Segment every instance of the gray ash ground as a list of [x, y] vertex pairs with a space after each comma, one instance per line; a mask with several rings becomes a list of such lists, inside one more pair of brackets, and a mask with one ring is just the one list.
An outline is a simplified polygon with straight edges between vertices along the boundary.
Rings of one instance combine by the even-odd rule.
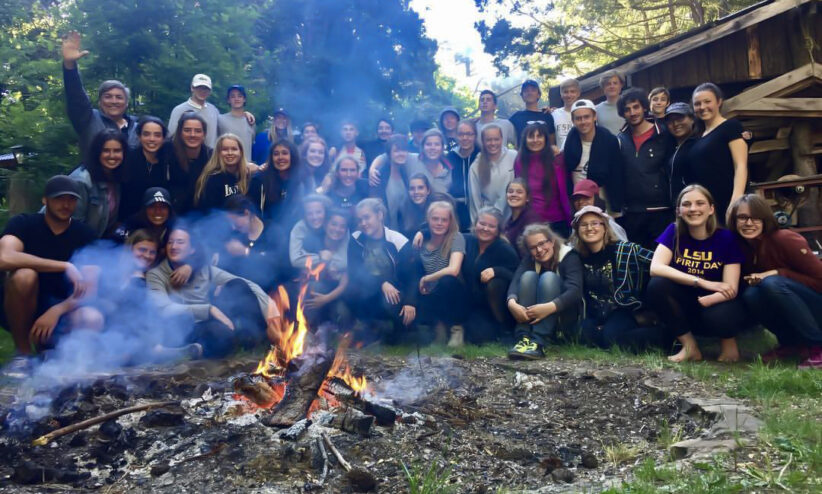
[[[631, 465], [615, 465], [605, 450], [629, 447], [638, 449], [642, 457], [661, 458], [667, 454], [657, 437], [666, 430], [676, 430], [682, 440], [699, 436], [710, 424], [708, 418], [680, 414], [677, 393], [696, 391], [693, 381], [671, 372], [621, 368], [576, 361], [511, 362], [503, 359], [403, 358], [353, 353], [349, 358], [356, 372], [366, 374], [381, 398], [392, 398], [405, 417], [392, 426], [374, 426], [366, 437], [312, 424], [296, 442], [280, 438], [281, 432], [259, 422], [264, 413], [232, 398], [231, 377], [253, 369], [256, 359], [190, 363], [164, 369], [132, 369], [127, 374], [67, 388], [53, 401], [50, 411], [38, 421], [27, 420], [20, 408], [5, 404], [0, 441], [0, 493], [75, 489], [108, 492], [356, 492], [369, 482], [352, 481], [328, 451], [328, 473], [319, 487], [324, 462], [318, 443], [323, 430], [352, 465], [371, 474], [376, 481], [374, 491], [388, 493], [408, 492], [408, 484], [401, 462], [413, 470], [448, 466], [453, 492], [495, 492], [497, 488], [548, 491], [593, 491], [625, 478]], [[46, 446], [32, 447], [31, 440], [51, 430], [133, 404], [166, 399], [182, 400], [182, 406], [132, 414], [58, 439]], [[660, 393], [655, 383], [661, 383], [672, 393]]]

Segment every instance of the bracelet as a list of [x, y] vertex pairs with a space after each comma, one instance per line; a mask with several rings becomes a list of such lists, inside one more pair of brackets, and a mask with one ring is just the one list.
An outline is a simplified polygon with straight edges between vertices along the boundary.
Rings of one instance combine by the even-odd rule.
[[693, 286], [696, 287], [697, 287], [700, 279], [698, 276], [694, 276], [693, 281]]

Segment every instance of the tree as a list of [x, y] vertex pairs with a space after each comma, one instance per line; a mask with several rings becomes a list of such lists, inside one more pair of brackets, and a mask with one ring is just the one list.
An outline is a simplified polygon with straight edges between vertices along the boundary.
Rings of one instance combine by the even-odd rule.
[[485, 51], [493, 55], [495, 66], [505, 75], [513, 64], [544, 77], [553, 77], [563, 72], [580, 74], [649, 45], [660, 42], [752, 4], [758, 0], [572, 0], [564, 2], [524, 2], [517, 0], [475, 0], [477, 7], [483, 12], [492, 4], [503, 6], [513, 17], [527, 22], [527, 27], [518, 27], [506, 18], [497, 19], [491, 24], [481, 21], [475, 25], [483, 40]]

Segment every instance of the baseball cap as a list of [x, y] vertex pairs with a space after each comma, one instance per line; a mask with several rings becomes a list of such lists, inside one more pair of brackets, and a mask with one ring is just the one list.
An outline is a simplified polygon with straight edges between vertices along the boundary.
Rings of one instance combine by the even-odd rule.
[[79, 187], [77, 183], [69, 177], [64, 175], [57, 175], [50, 178], [45, 185], [44, 194], [45, 198], [54, 198], [65, 195], [72, 196], [79, 199], [80, 198]]
[[289, 116], [288, 112], [282, 107], [278, 107], [273, 113], [272, 116], [282, 115], [288, 118]]
[[587, 99], [580, 99], [573, 103], [571, 107], [571, 115], [575, 111], [579, 109], [588, 109], [593, 110], [596, 114], [596, 107], [592, 101]]
[[590, 198], [594, 197], [598, 194], [599, 190], [599, 186], [592, 180], [588, 179], [583, 179], [575, 185], [573, 190], [572, 197], [579, 195]]
[[229, 87], [226, 94], [228, 98], [228, 95], [229, 97], [232, 90], [237, 90], [245, 97], [247, 97], [245, 88], [241, 85], [236, 85], [236, 84]]
[[601, 217], [604, 221], [609, 221], [610, 217], [598, 207], [593, 205], [585, 206], [575, 213], [574, 217], [572, 221], [572, 225], [576, 225], [579, 221], [581, 217], [587, 214], [595, 214]]
[[668, 106], [665, 111], [665, 117], [672, 114], [684, 115], [693, 117], [694, 113], [689, 104], [682, 102], [675, 102]]
[[204, 74], [196, 74], [192, 79], [191, 86], [195, 87], [205, 86], [212, 90], [212, 82], [210, 77]]
[[163, 203], [171, 205], [170, 193], [165, 188], [159, 187], [154, 187], [147, 189], [144, 193], [143, 198], [143, 202], [144, 206], [149, 206], [156, 203]]
[[528, 79], [522, 83], [521, 90], [521, 94], [525, 89], [525, 88], [530, 86], [536, 88], [541, 94], [541, 90], [538, 82], [532, 79]]

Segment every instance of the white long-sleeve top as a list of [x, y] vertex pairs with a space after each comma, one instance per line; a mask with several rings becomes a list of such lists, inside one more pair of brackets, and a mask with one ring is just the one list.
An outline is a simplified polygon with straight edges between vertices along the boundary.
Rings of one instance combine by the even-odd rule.
[[496, 161], [491, 162], [491, 170], [489, 183], [485, 188], [481, 187], [477, 167], [482, 154], [478, 154], [469, 169], [469, 206], [472, 225], [476, 221], [477, 213], [484, 206], [494, 206], [505, 215], [507, 210], [506, 193], [507, 186], [514, 178], [514, 164], [517, 153], [504, 147], [500, 156]]

